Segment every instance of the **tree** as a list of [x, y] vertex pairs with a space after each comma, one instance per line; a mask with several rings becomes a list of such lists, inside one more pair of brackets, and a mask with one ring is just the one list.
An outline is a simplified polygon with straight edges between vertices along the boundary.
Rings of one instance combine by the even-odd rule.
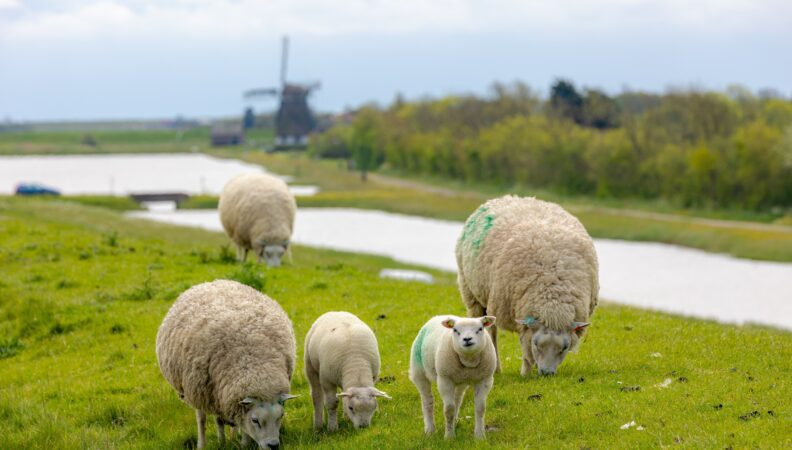
[[361, 177], [361, 181], [365, 182], [367, 179], [367, 172], [376, 167], [377, 153], [382, 153], [382, 149], [381, 142], [383, 130], [381, 124], [381, 113], [373, 107], [364, 107], [357, 114], [353, 121], [350, 139], [350, 148], [356, 168], [360, 171]]
[[619, 127], [620, 107], [613, 99], [601, 91], [591, 89], [587, 91], [582, 108], [582, 115], [583, 123], [587, 126], [599, 129], [605, 129]]
[[551, 89], [550, 108], [559, 117], [569, 119], [581, 125], [583, 114], [582, 114], [584, 99], [577, 91], [572, 83], [563, 79], [558, 79], [553, 85]]

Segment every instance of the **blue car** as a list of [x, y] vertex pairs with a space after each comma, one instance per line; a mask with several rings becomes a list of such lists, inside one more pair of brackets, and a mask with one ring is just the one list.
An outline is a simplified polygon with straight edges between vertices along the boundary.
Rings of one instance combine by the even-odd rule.
[[15, 192], [16, 195], [56, 195], [54, 196], [60, 195], [60, 192], [56, 189], [44, 186], [40, 184], [34, 183], [21, 183], [17, 185]]

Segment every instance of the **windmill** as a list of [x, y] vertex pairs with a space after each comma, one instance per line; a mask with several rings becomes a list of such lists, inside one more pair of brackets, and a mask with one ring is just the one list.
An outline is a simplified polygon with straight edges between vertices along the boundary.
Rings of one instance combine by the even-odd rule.
[[289, 40], [287, 36], [283, 38], [281, 61], [280, 88], [266, 88], [252, 89], [243, 93], [244, 98], [249, 100], [273, 97], [280, 97], [280, 105], [275, 118], [276, 138], [276, 148], [303, 147], [307, 145], [309, 133], [316, 128], [316, 120], [308, 105], [308, 96], [321, 85], [317, 82], [304, 84], [291, 83], [287, 81], [287, 75]]

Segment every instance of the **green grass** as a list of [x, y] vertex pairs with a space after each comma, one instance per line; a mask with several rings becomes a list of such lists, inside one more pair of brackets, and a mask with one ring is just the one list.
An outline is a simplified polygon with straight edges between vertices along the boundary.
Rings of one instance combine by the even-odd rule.
[[[395, 398], [382, 402], [371, 429], [354, 431], [344, 419], [340, 433], [312, 433], [310, 398], [300, 356], [292, 391], [302, 396], [288, 404], [283, 441], [290, 448], [526, 448], [630, 448], [680, 445], [697, 448], [778, 448], [791, 446], [792, 334], [759, 327], [738, 327], [677, 317], [604, 303], [595, 313], [591, 329], [579, 353], [571, 355], [554, 378], [519, 378], [519, 353], [516, 335], [501, 336], [504, 372], [497, 376], [488, 404], [487, 424], [498, 429], [489, 433], [486, 444], [472, 441], [471, 398], [465, 400], [455, 442], [445, 442], [441, 435], [423, 437], [419, 396], [407, 377], [410, 343], [429, 316], [444, 313], [464, 314], [452, 275], [431, 271], [439, 281], [434, 285], [378, 279], [382, 267], [404, 267], [384, 258], [297, 247], [292, 262], [277, 270], [234, 264], [225, 235], [128, 219], [113, 211], [71, 203], [0, 198], [0, 417], [0, 448], [182, 448], [195, 443], [195, 414], [180, 400], [159, 373], [154, 352], [156, 329], [178, 293], [198, 282], [231, 277], [257, 285], [281, 303], [293, 321], [300, 354], [303, 338], [314, 318], [329, 310], [349, 310], [364, 319], [377, 333], [382, 357], [381, 388]], [[620, 430], [619, 426], [633, 420], [645, 430]], [[214, 428], [209, 426], [209, 448], [217, 448]], [[673, 381], [667, 388], [655, 387], [668, 377]], [[439, 407], [435, 418], [442, 423]]]

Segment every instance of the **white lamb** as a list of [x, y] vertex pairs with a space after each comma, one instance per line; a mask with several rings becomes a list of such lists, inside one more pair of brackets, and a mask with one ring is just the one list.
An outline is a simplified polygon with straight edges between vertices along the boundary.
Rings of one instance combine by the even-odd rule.
[[230, 280], [217, 280], [194, 286], [182, 293], [167, 313], [158, 331], [156, 343], [156, 354], [162, 374], [184, 401], [195, 409], [198, 426], [198, 448], [204, 448], [206, 415], [215, 414], [220, 443], [225, 441], [224, 424], [239, 427], [243, 434], [243, 446], [253, 438], [261, 448], [279, 448], [279, 431], [284, 411], [283, 406], [286, 400], [294, 397], [289, 392], [296, 356], [296, 344], [291, 322], [278, 303], [248, 286]]
[[475, 420], [474, 436], [478, 438], [485, 438], [485, 425], [484, 420], [487, 396], [493, 385], [493, 377], [496, 366], [496, 355], [490, 336], [484, 329], [494, 325], [496, 317], [488, 316], [477, 318], [461, 318], [453, 316], [436, 316], [429, 320], [421, 329], [412, 346], [409, 376], [418, 389], [422, 399], [422, 406], [426, 435], [435, 432], [434, 413], [434, 400], [430, 385], [435, 381], [444, 404], [445, 424], [445, 437], [450, 438], [455, 436], [455, 426], [465, 391], [470, 384], [474, 386]]
[[[338, 428], [337, 419], [338, 398], [342, 398], [344, 411], [356, 428], [369, 426], [377, 406], [377, 397], [391, 398], [387, 394], [375, 388], [374, 384], [378, 377], [380, 362], [377, 340], [372, 330], [356, 316], [347, 312], [328, 312], [319, 317], [314, 323], [307, 334], [305, 341], [305, 373], [310, 384], [314, 410], [314, 429], [321, 429], [323, 425], [323, 406], [327, 408], [328, 422], [328, 430], [333, 431]], [[337, 394], [338, 386], [343, 391]]]
[[[471, 317], [492, 314], [498, 317], [499, 326], [519, 333], [523, 357], [521, 374], [526, 377], [535, 361], [540, 375], [554, 374], [570, 349], [575, 348], [584, 333], [598, 300], [598, 261], [592, 240], [579, 220], [557, 205], [532, 198], [505, 196], [487, 202], [469, 217], [457, 244], [458, 281], [461, 295]], [[494, 345], [497, 351], [497, 327], [492, 327], [491, 332]]]
[[220, 197], [218, 207], [222, 224], [225, 230], [237, 247], [237, 256], [240, 261], [245, 261], [248, 250], [252, 249], [257, 256], [259, 264], [264, 258], [269, 267], [279, 267], [283, 255], [288, 249], [292, 233], [296, 209], [296, 201], [284, 181], [271, 175], [255, 173], [249, 173], [236, 176], [225, 185]]

